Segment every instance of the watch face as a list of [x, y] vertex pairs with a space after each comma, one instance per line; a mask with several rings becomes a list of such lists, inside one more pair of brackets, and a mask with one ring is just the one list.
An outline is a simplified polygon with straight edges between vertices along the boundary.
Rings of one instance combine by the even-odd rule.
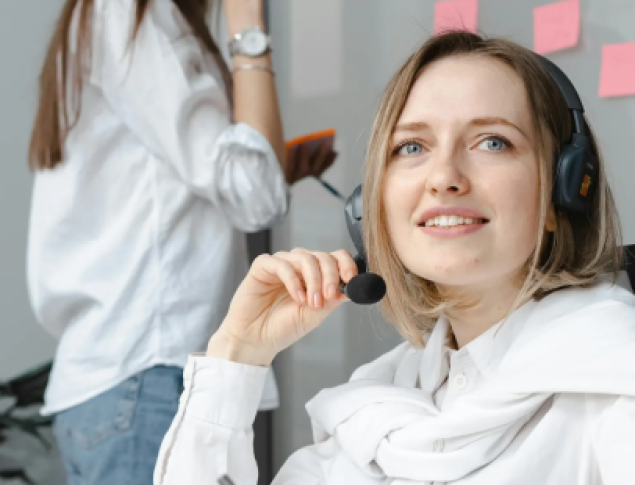
[[267, 40], [266, 36], [263, 32], [257, 31], [247, 31], [243, 36], [241, 40], [241, 49], [244, 53], [249, 56], [255, 56], [262, 55], [266, 51], [267, 47]]

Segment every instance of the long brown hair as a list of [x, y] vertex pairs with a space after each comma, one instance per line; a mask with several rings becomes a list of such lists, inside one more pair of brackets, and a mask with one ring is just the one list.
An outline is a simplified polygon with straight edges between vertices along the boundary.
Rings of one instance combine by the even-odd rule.
[[[539, 160], [540, 206], [540, 227], [544, 227], [551, 204], [555, 155], [571, 136], [571, 117], [565, 101], [557, 86], [532, 52], [509, 40], [485, 37], [465, 32], [449, 32], [430, 38], [406, 62], [389, 83], [376, 114], [365, 167], [363, 201], [364, 236], [371, 269], [386, 280], [388, 292], [381, 304], [381, 311], [403, 336], [415, 345], [424, 345], [425, 334], [431, 331], [438, 317], [460, 307], [465, 307], [465, 302], [449, 301], [438, 291], [435, 284], [412, 273], [401, 262], [389, 237], [382, 199], [382, 182], [390, 156], [390, 139], [413, 86], [424, 69], [435, 61], [453, 56], [477, 56], [496, 60], [511, 68], [523, 81], [537, 136], [536, 152]], [[522, 301], [541, 298], [554, 291], [569, 287], [585, 287], [595, 284], [604, 274], [612, 274], [614, 281], [621, 267], [621, 229], [614, 199], [607, 180], [604, 160], [599, 152], [595, 135], [589, 125], [587, 133], [600, 162], [598, 188], [588, 217], [573, 221], [571, 216], [561, 213], [556, 214], [556, 231], [547, 236], [542, 230], [536, 236], [535, 249], [522, 271], [523, 282], [517, 299], [509, 310], [513, 311]]]
[[[32, 170], [52, 169], [64, 160], [64, 144], [68, 133], [78, 120], [81, 110], [81, 95], [83, 84], [84, 66], [90, 65], [92, 25], [94, 0], [67, 0], [58, 20], [46, 54], [39, 80], [39, 103], [29, 148], [29, 165]], [[206, 19], [211, 0], [172, 0], [204, 47], [216, 58], [220, 67], [226, 86], [231, 86], [231, 75], [210, 32]], [[136, 0], [136, 16], [134, 28], [131, 34], [131, 42], [135, 38], [143, 21], [151, 0]], [[76, 46], [70, 43], [76, 32]]]

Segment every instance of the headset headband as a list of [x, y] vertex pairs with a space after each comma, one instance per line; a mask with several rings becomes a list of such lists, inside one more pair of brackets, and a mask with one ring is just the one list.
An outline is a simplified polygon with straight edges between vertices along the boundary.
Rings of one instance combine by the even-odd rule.
[[562, 70], [554, 63], [542, 55], [535, 54], [548, 73], [557, 85], [566, 102], [568, 108], [572, 114], [573, 122], [573, 127], [574, 133], [582, 134], [586, 136], [585, 122], [583, 117], [584, 109], [582, 102], [577, 91], [570, 80]]

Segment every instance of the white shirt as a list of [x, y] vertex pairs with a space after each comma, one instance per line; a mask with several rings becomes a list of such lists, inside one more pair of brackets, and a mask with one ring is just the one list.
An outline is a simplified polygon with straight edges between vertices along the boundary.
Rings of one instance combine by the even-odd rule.
[[[279, 485], [424, 484], [456, 483], [463, 485], [624, 485], [635, 482], [635, 297], [624, 290], [603, 284], [588, 290], [561, 290], [538, 302], [531, 302], [457, 352], [432, 342], [435, 333], [445, 335], [447, 321], [440, 319], [425, 349], [414, 349], [407, 342], [355, 372], [350, 383], [321, 393], [306, 406], [313, 420], [316, 443], [293, 454], [272, 483]], [[519, 399], [530, 389], [543, 389], [544, 402], [510, 438], [510, 442], [486, 465], [458, 479], [445, 482], [405, 479], [421, 473], [416, 453], [409, 467], [395, 469], [402, 477], [363, 474], [356, 466], [358, 450], [365, 447], [367, 437], [385, 424], [371, 419], [362, 422], [358, 435], [345, 433], [350, 420], [344, 420], [333, 432], [323, 433], [339, 408], [351, 405], [347, 388], [355, 385], [363, 391], [377, 380], [391, 383], [369, 398], [380, 408], [394, 406], [396, 419], [407, 418], [409, 402], [430, 393], [438, 407], [436, 419], [442, 419], [452, 413], [462, 415], [464, 426], [472, 426], [476, 416], [493, 410], [471, 407], [477, 394], [489, 388], [495, 380]], [[186, 386], [176, 418], [164, 440], [155, 472], [154, 485], [191, 485], [216, 482], [219, 476], [228, 474], [236, 485], [256, 485], [257, 471], [252, 448], [252, 424], [267, 369], [199, 356], [191, 356], [185, 370]], [[383, 469], [394, 467], [387, 449], [407, 443], [418, 443], [418, 433], [408, 436], [406, 423], [370, 447], [376, 455], [372, 467]], [[462, 451], [449, 440], [434, 440], [429, 450], [442, 466], [444, 455]], [[506, 376], [502, 371], [505, 367], [515, 370]], [[403, 400], [390, 400], [401, 392]], [[580, 336], [571, 331], [580, 328]]]
[[[272, 146], [261, 134], [244, 124], [230, 124], [230, 109], [220, 72], [212, 56], [205, 53], [171, 0], [152, 1], [135, 43], [128, 50], [135, 0], [97, 0], [94, 7], [92, 66], [84, 84], [81, 115], [66, 141], [64, 162], [55, 170], [38, 172], [35, 177], [28, 243], [28, 287], [36, 317], [45, 328], [60, 339], [42, 413], [52, 414], [83, 402], [111, 388], [136, 373], [158, 364], [184, 366], [189, 353], [203, 350], [209, 337], [224, 318], [232, 295], [249, 268], [244, 232], [256, 231], [276, 223], [287, 211], [287, 186]], [[277, 407], [277, 391], [271, 374], [261, 408]]]

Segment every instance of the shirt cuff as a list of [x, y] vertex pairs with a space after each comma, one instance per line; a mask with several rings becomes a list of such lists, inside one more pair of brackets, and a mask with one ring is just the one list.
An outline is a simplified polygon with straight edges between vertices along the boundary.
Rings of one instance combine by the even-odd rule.
[[[238, 143], [242, 146], [264, 153], [267, 158], [277, 165], [282, 174], [282, 171], [276, 154], [267, 138], [248, 124], [244, 123], [236, 123], [229, 128], [226, 133], [226, 138], [222, 141], [229, 144], [234, 143]], [[287, 207], [284, 213], [280, 219], [287, 214], [290, 203], [291, 196], [291, 192], [283, 173], [281, 178], [286, 181], [284, 185], [287, 202]]]
[[277, 157], [273, 148], [267, 138], [258, 131], [249, 125], [241, 122], [232, 125], [226, 130], [224, 142], [229, 144], [236, 143], [241, 145], [264, 153], [273, 160], [277, 161]]
[[187, 400], [186, 416], [231, 428], [248, 428], [252, 426], [258, 409], [269, 368], [247, 365], [197, 354], [189, 355], [187, 364], [184, 370], [184, 394]]
[[284, 209], [277, 218], [271, 221], [267, 226], [273, 226], [279, 223], [288, 213], [290, 204], [291, 194], [290, 188], [286, 182], [286, 178], [283, 172], [276, 154], [268, 139], [258, 131], [246, 123], [240, 122], [231, 125], [224, 131], [218, 141], [218, 146], [237, 146], [262, 153], [268, 162], [280, 175], [285, 193], [286, 205]]

